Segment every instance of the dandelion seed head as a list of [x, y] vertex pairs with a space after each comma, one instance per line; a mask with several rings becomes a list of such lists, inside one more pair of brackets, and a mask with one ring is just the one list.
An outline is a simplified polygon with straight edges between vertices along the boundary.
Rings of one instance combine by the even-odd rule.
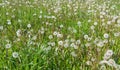
[[32, 37], [32, 40], [36, 40], [37, 38], [36, 34], [35, 36]]
[[28, 24], [27, 27], [30, 28], [31, 28], [31, 24]]
[[119, 20], [118, 18], [117, 23], [120, 24], [120, 19]]
[[81, 25], [81, 22], [79, 21], [78, 20], [77, 24], [80, 28]]
[[104, 65], [103, 64], [100, 68], [100, 70], [106, 70], [106, 66]]
[[61, 34], [57, 34], [58, 39], [59, 38], [62, 38], [64, 36]]
[[107, 50], [107, 51], [104, 55], [103, 59], [106, 60], [107, 60], [113, 55], [113, 51], [111, 50]]
[[11, 25], [11, 20], [7, 20], [7, 24], [10, 25]]
[[93, 25], [90, 27], [92, 31], [93, 30], [94, 30], [95, 27]]
[[57, 31], [54, 31], [53, 34], [54, 35], [56, 36], [58, 33]]
[[74, 51], [70, 53], [72, 54], [71, 55], [74, 57], [78, 56], [77, 55]]
[[84, 39], [88, 39], [88, 35], [84, 35]]
[[70, 44], [66, 43], [64, 45], [65, 48], [69, 47], [69, 45]]
[[91, 43], [86, 43], [85, 45], [86, 47], [90, 47], [91, 45]]
[[55, 46], [55, 42], [51, 42], [51, 46]]
[[13, 58], [18, 58], [18, 56], [19, 56], [17, 52], [13, 52], [12, 54]]
[[103, 47], [104, 45], [105, 44], [101, 41], [97, 43], [98, 48], [99, 47]]
[[19, 38], [21, 35], [21, 30], [19, 28], [16, 32], [16, 34]]
[[105, 33], [104, 36], [104, 38], [109, 38], [109, 34]]
[[108, 44], [108, 40], [106, 39], [102, 41], [106, 44], [107, 42]]
[[7, 49], [11, 48], [11, 44], [7, 44], [5, 45], [6, 49]]
[[98, 26], [98, 22], [94, 22], [95, 27], [97, 24]]
[[113, 59], [109, 59], [108, 61], [108, 65], [114, 67], [116, 66], [116, 64], [114, 60]]
[[65, 27], [61, 24], [60, 27], [61, 28]]
[[58, 41], [58, 45], [63, 46], [63, 41]]
[[118, 37], [120, 34], [119, 32], [118, 32], [113, 34], [115, 35], [113, 36]]
[[90, 61], [86, 61], [87, 66], [88, 65], [92, 65], [92, 62]]
[[82, 41], [78, 40], [76, 42], [77, 45], [81, 44], [81, 42]]
[[108, 26], [109, 25], [113, 23], [110, 21], [107, 22]]
[[3, 30], [3, 26], [0, 26], [0, 30]]
[[48, 38], [50, 39], [53, 39], [53, 36], [51, 35], [50, 34]]

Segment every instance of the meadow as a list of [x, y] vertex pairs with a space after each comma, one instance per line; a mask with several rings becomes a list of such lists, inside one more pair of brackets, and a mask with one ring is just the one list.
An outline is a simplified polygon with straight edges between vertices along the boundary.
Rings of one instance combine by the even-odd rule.
[[120, 70], [120, 0], [0, 0], [0, 70]]

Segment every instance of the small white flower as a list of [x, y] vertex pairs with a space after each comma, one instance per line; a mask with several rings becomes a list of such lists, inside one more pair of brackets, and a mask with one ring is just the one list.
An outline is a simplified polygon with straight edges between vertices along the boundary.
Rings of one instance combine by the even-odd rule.
[[70, 44], [66, 43], [64, 45], [65, 48], [69, 47], [69, 45]]
[[102, 25], [103, 26], [107, 25], [103, 22]]
[[27, 27], [30, 28], [31, 28], [31, 24], [28, 24]]
[[51, 46], [49, 46], [43, 50], [47, 51], [46, 52], [48, 52], [50, 49], [51, 51]]
[[81, 22], [79, 20], [77, 23], [79, 27], [81, 26]]
[[54, 30], [53, 35], [57, 35], [59, 33], [55, 31]]
[[117, 37], [120, 35], [120, 33], [114, 33], [114, 36]]
[[116, 64], [116, 70], [120, 70], [120, 65]]
[[63, 25], [61, 23], [60, 28], [63, 28]]
[[58, 41], [58, 45], [62, 46], [63, 45], [63, 41]]
[[71, 52], [71, 54], [74, 58], [75, 57], [78, 55], [74, 52]]
[[95, 45], [96, 44], [99, 42], [99, 39], [97, 38], [93, 41]]
[[6, 11], [6, 15], [9, 15], [8, 11], [7, 13]]
[[0, 30], [3, 30], [3, 26], [0, 26]]
[[116, 66], [116, 64], [114, 60], [113, 59], [109, 59], [108, 61], [108, 65], [114, 67]]
[[105, 43], [108, 43], [108, 40], [106, 39], [102, 41]]
[[51, 45], [51, 42], [46, 43], [49, 45]]
[[104, 45], [105, 44], [101, 41], [102, 42], [97, 43], [98, 48], [99, 47], [103, 47]]
[[11, 20], [7, 20], [7, 24], [10, 25], [11, 24]]
[[78, 40], [76, 42], [77, 45], [81, 44], [81, 42], [82, 41]]
[[77, 30], [75, 29], [73, 29], [73, 33], [77, 33]]
[[96, 22], [94, 22], [95, 27], [98, 23]]
[[97, 59], [92, 57], [91, 60], [93, 62]]
[[66, 39], [65, 42], [68, 43], [69, 41], [69, 39]]
[[91, 19], [89, 19], [88, 22], [91, 22]]
[[74, 49], [78, 49], [78, 46], [77, 45], [73, 45]]
[[99, 46], [96, 50], [99, 52], [100, 52], [101, 48], [100, 50]]
[[104, 16], [102, 15], [100, 15], [101, 20]]
[[86, 64], [88, 65], [92, 65], [92, 62], [91, 61], [87, 61]]
[[108, 21], [107, 24], [109, 25], [113, 22], [110, 21]]
[[84, 35], [84, 39], [88, 39], [88, 35]]
[[104, 65], [103, 64], [100, 68], [100, 70], [106, 70], [106, 66]]
[[46, 32], [43, 30], [41, 30], [40, 33], [43, 34]]
[[19, 28], [16, 32], [17, 36], [20, 37], [21, 35], [21, 30]]
[[76, 44], [72, 43], [71, 42], [70, 47], [74, 47], [74, 45]]
[[18, 58], [19, 57], [17, 52], [13, 52], [12, 55], [14, 58]]
[[7, 44], [5, 45], [6, 49], [7, 49], [11, 48], [11, 44]]
[[44, 12], [40, 11], [40, 15], [41, 14]]
[[108, 64], [108, 61], [107, 60], [103, 60], [99, 62], [100, 65], [107, 64]]
[[105, 33], [104, 36], [104, 38], [109, 38], [109, 34]]
[[21, 23], [23, 21], [19, 19], [18, 18], [18, 22]]
[[16, 41], [20, 41], [20, 38], [17, 38]]
[[107, 13], [103, 11], [99, 13], [102, 15], [105, 15]]
[[86, 43], [85, 45], [86, 47], [90, 47], [91, 45], [91, 43]]
[[49, 39], [52, 39], [54, 37], [51, 35], [49, 35]]
[[55, 16], [51, 16], [51, 18], [56, 19], [56, 17]]
[[70, 41], [72, 42], [75, 42], [75, 39], [73, 38], [72, 37]]
[[92, 39], [93, 38], [89, 37], [88, 36], [87, 41], [91, 41]]
[[93, 25], [90, 27], [92, 31], [93, 30], [94, 30], [95, 27]]
[[35, 36], [32, 37], [32, 40], [36, 40], [37, 38], [36, 34]]
[[108, 60], [113, 54], [113, 51], [111, 50], [107, 50], [106, 54], [105, 52], [103, 59], [104, 57], [104, 60]]
[[117, 23], [120, 24], [120, 19], [119, 20], [118, 18]]
[[61, 34], [57, 34], [58, 39], [59, 38], [62, 38], [64, 36]]
[[51, 46], [55, 46], [55, 42], [51, 42]]
[[42, 18], [42, 15], [40, 15], [39, 18]]

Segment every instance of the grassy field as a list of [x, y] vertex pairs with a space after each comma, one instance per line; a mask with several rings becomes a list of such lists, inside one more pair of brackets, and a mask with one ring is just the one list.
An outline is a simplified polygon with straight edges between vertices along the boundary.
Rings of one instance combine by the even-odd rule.
[[120, 70], [120, 1], [118, 0], [0, 0], [0, 70]]

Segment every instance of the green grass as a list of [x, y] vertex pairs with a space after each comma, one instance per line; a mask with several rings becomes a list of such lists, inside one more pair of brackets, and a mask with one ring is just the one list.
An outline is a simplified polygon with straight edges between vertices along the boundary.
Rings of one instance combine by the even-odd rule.
[[[104, 54], [105, 54], [107, 50], [113, 50], [114, 54], [110, 57], [110, 59], [114, 59], [117, 65], [116, 64], [117, 67], [120, 63], [120, 58], [119, 60], [120, 54], [120, 39], [120, 35], [115, 38], [114, 33], [118, 33], [120, 34], [120, 27], [116, 27], [117, 23], [117, 22], [120, 18], [120, 12], [119, 14], [120, 9], [119, 4], [120, 4], [119, 0], [113, 0], [115, 1], [110, 0], [110, 2], [103, 0], [99, 1], [95, 0], [92, 1], [94, 2], [83, 1], [85, 0], [76, 1], [74, 0], [70, 2], [66, 0], [60, 0], [60, 2], [57, 1], [59, 0], [35, 0], [28, 0], [30, 1], [22, 0], [11, 0], [3, 1], [5, 0], [0, 0], [0, 70], [102, 70], [100, 69], [102, 65], [99, 64], [102, 59], [103, 61]], [[107, 68], [104, 70], [113, 70], [118, 69], [107, 64], [102, 64]], [[110, 16], [118, 16], [118, 17], [112, 24], [108, 25], [107, 23], [108, 21], [112, 21], [113, 17], [108, 17]], [[102, 41], [103, 42], [104, 40], [108, 40], [108, 43], [106, 43], [101, 47], [97, 46], [97, 44]], [[64, 36], [60, 38], [57, 38], [59, 37], [52, 35], [55, 31]], [[18, 37], [16, 33], [19, 28], [21, 30], [20, 35], [22, 36]], [[15, 58], [13, 56], [13, 52], [17, 52], [19, 57]], [[101, 19], [100, 16], [102, 16], [100, 12], [104, 12], [107, 11], [108, 9], [108, 11]], [[88, 37], [92, 39], [90, 40], [84, 39], [84, 35], [88, 35]], [[67, 48], [64, 47], [65, 41], [66, 40], [68, 40], [67, 44], [69, 44]], [[109, 38], [105, 39], [104, 36], [105, 33], [109, 34]], [[11, 48], [7, 49], [5, 44], [11, 44]], [[59, 41], [63, 41], [63, 45], [59, 45], [58, 43]], [[77, 40], [80, 40], [81, 42], [80, 44], [76, 44]], [[81, 26], [79, 27], [77, 23], [80, 21], [81, 22]], [[53, 46], [48, 44], [48, 43], [56, 43]], [[7, 24], [9, 19], [11, 22], [11, 25]], [[54, 37], [51, 39], [49, 39], [49, 35], [51, 35]], [[115, 5], [115, 9], [111, 9], [111, 8], [114, 4]], [[30, 28], [27, 27], [28, 24], [32, 24]], [[96, 11], [96, 12], [97, 13], [93, 12], [88, 13], [88, 11]], [[94, 22], [98, 22], [98, 24], [94, 26]], [[88, 62], [86, 61], [91, 61], [90, 65], [86, 63]], [[93, 31], [91, 28], [91, 26], [95, 27]], [[94, 43], [95, 40], [98, 39], [98, 42]], [[55, 16], [55, 18], [50, 18], [51, 16]], [[101, 25], [105, 22], [105, 26]], [[35, 35], [36, 39], [34, 40], [33, 38]], [[63, 25], [63, 28], [60, 27], [60, 25]], [[73, 52], [76, 56], [72, 55]], [[93, 62], [92, 59], [96, 59]], [[106, 9], [103, 11], [103, 7], [104, 8]], [[42, 16], [42, 18], [38, 17]], [[1, 28], [3, 25], [3, 29]], [[101, 7], [102, 9], [98, 8]], [[85, 3], [88, 2], [88, 4]], [[25, 3], [28, 2], [27, 4]], [[59, 3], [60, 5], [57, 4]], [[105, 6], [102, 5], [107, 5]], [[57, 14], [56, 12], [57, 9]], [[90, 22], [88, 21], [91, 20]], [[89, 9], [90, 6], [90, 10]]]

